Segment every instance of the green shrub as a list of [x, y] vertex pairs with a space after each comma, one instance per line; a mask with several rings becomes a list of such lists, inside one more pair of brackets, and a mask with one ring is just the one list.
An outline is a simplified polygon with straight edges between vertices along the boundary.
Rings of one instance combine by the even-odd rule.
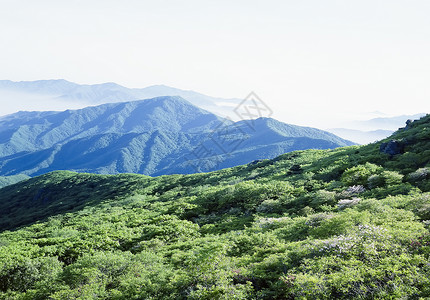
[[324, 190], [320, 190], [312, 194], [311, 206], [316, 207], [323, 205], [334, 205], [336, 202], [336, 192], [328, 191]]
[[366, 164], [362, 165], [358, 165], [354, 167], [347, 169], [342, 175], [341, 179], [343, 183], [349, 186], [356, 185], [367, 185], [368, 180], [371, 175], [380, 174], [383, 170], [383, 168], [374, 164], [370, 163], [367, 162]]
[[370, 189], [377, 188], [375, 187], [391, 186], [401, 184], [404, 176], [395, 171], [383, 171], [379, 174], [376, 174], [372, 175], [368, 178], [367, 185]]
[[430, 168], [424, 167], [426, 168], [420, 168], [413, 172], [408, 174], [407, 179], [411, 182], [416, 182], [424, 180], [430, 178]]
[[305, 224], [311, 227], [317, 227], [325, 220], [326, 220], [330, 219], [334, 217], [334, 214], [330, 213], [319, 213], [309, 217]]

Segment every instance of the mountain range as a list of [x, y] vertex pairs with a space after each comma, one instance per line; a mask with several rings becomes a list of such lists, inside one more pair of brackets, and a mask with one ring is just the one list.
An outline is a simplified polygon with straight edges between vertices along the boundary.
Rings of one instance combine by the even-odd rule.
[[390, 117], [381, 117], [358, 121], [351, 121], [346, 123], [343, 128], [331, 128], [326, 130], [341, 137], [355, 142], [361, 144], [366, 144], [384, 139], [394, 133], [399, 128], [404, 127], [406, 120], [416, 120], [426, 115], [425, 113], [420, 113], [422, 114], [405, 115]]
[[399, 128], [404, 127], [405, 123], [408, 119], [413, 120], [417, 120], [426, 115], [426, 113], [418, 113], [420, 114], [404, 115], [395, 116], [387, 117], [379, 117], [361, 121], [353, 121], [349, 122], [349, 126], [353, 128], [357, 128], [361, 130], [365, 130], [370, 131], [375, 128], [379, 128], [383, 130], [388, 130], [394, 132]]
[[195, 105], [223, 117], [235, 118], [232, 109], [240, 103], [242, 99], [233, 98], [229, 99], [212, 97], [197, 92], [179, 89], [163, 85], [155, 85], [143, 88], [128, 88], [112, 82], [92, 85], [80, 84], [75, 83], [62, 79], [56, 80], [22, 81], [18, 82], [7, 80], [0, 80], [0, 95], [3, 94], [3, 98], [11, 98], [7, 100], [13, 103], [13, 99], [21, 99], [25, 101], [49, 101], [48, 105], [69, 105], [73, 104], [90, 105], [102, 104], [112, 102], [124, 102], [152, 98], [162, 96], [180, 96]]
[[8, 175], [23, 174], [33, 176], [56, 170], [67, 170], [105, 174], [128, 173], [128, 172], [152, 175], [209, 171], [249, 163], [255, 160], [271, 158], [294, 150], [335, 148], [354, 144], [330, 133], [313, 128], [296, 126], [283, 123], [270, 118], [263, 118], [235, 122], [224, 119], [197, 107], [179, 96], [167, 96], [137, 101], [105, 104], [77, 110], [30, 112], [20, 112], [0, 117], [0, 175]]
[[[163, 85], [155, 85], [143, 88], [128, 88], [112, 82], [97, 84], [79, 84], [62, 79], [50, 80], [24, 81], [17, 82], [8, 80], [0, 80], [0, 115], [4, 114], [13, 113], [19, 110], [58, 110], [82, 108], [91, 105], [95, 105], [113, 102], [125, 102], [164, 96], [179, 96], [187, 100], [194, 105], [222, 117], [227, 117], [236, 121], [242, 119], [234, 111], [243, 100], [236, 98], [225, 98], [213, 97], [193, 91], [180, 89]], [[361, 144], [365, 144], [379, 140], [389, 136], [398, 128], [403, 126], [407, 119], [418, 119], [426, 114], [416, 114], [391, 117], [384, 116], [367, 120], [354, 120], [341, 124], [335, 128], [330, 128], [326, 130], [345, 139]], [[375, 112], [379, 116], [383, 114], [379, 112]]]
[[367, 144], [373, 142], [379, 141], [391, 135], [395, 131], [389, 130], [382, 130], [382, 129], [367, 131], [345, 128], [331, 128], [326, 130], [340, 137], [349, 139], [359, 144]]

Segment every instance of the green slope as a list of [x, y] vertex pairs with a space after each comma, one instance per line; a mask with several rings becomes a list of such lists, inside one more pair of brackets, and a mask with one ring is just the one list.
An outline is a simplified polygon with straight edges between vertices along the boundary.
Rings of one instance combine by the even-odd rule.
[[[0, 279], [0, 298], [13, 299], [248, 299], [370, 299], [419, 298], [430, 297], [430, 239], [428, 226], [430, 222], [430, 115], [393, 134], [388, 140], [365, 146], [354, 146], [329, 150], [306, 150], [285, 154], [274, 159], [203, 174], [162, 176], [154, 178], [130, 174], [104, 176], [69, 172], [54, 172], [3, 188], [0, 194]], [[392, 156], [380, 152], [381, 143], [396, 140], [402, 151]]]

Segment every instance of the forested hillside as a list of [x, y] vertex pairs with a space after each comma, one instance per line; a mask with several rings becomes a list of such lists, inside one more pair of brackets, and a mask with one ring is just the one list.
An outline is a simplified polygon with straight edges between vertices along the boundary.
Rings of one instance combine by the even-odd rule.
[[77, 110], [69, 110], [61, 112], [20, 112], [6, 116], [0, 117], [0, 175], [12, 175], [23, 174], [35, 176], [58, 170], [65, 170], [103, 174], [134, 173], [149, 175], [182, 174], [211, 171], [243, 164], [262, 158], [273, 158], [289, 151], [308, 149], [328, 149], [355, 144], [328, 132], [313, 128], [291, 125], [268, 118], [235, 122], [221, 118], [197, 107], [180, 97], [159, 97], [138, 101], [106, 104]]
[[328, 150], [307, 150], [288, 153], [271, 160], [256, 161], [250, 164], [208, 173], [152, 177], [132, 174], [101, 175], [67, 172], [53, 172], [0, 189], [0, 298], [5, 299], [325, 299], [422, 299], [430, 297], [430, 115], [398, 131], [389, 139], [365, 146], [353, 146]]

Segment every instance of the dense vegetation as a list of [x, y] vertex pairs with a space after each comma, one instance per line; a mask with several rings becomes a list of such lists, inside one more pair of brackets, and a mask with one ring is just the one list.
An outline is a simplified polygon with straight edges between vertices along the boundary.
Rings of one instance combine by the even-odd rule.
[[204, 174], [160, 176], [155, 178], [139, 175], [97, 175], [68, 172], [54, 172], [0, 189], [0, 225], [3, 231], [0, 235], [0, 298], [9, 299], [287, 299], [366, 299], [423, 298], [430, 297], [430, 181], [430, 115], [398, 131], [392, 138], [403, 146], [402, 153], [392, 156], [380, 152], [380, 143], [327, 150], [307, 150], [285, 154], [272, 160], [264, 160], [237, 167]]

